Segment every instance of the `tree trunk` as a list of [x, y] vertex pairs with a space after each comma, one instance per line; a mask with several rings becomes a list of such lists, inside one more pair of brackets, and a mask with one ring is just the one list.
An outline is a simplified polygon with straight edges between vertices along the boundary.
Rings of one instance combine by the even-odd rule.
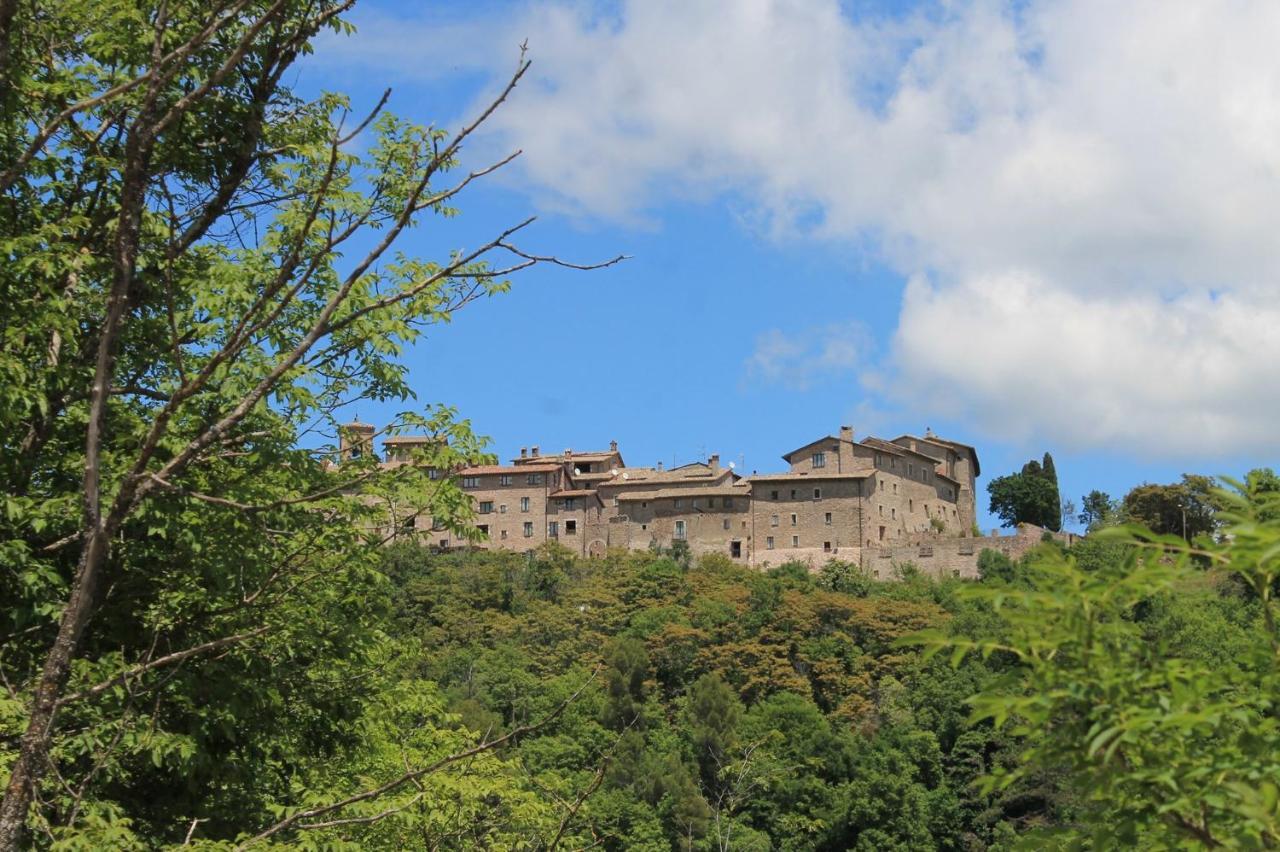
[[35, 789], [47, 768], [50, 734], [59, 697], [66, 682], [71, 662], [90, 615], [97, 582], [106, 553], [108, 538], [100, 529], [91, 534], [82, 551], [70, 599], [61, 620], [57, 637], [47, 656], [30, 713], [28, 726], [21, 739], [18, 759], [13, 767], [0, 809], [0, 851], [19, 850], [25, 830], [26, 817]]

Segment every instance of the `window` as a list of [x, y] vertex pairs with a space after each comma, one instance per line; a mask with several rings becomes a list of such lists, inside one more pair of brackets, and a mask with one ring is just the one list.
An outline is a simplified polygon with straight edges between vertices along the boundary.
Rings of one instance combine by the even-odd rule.
[[821, 488], [813, 488], [813, 499], [817, 500], [821, 499]]
[[616, 496], [612, 498], [612, 504], [615, 508], [619, 506], [619, 498]]
[[724, 497], [722, 503], [724, 508], [728, 509], [733, 507], [733, 497]]
[[815, 452], [812, 456], [812, 467], [816, 469], [825, 467], [825, 453], [821, 452]]
[[477, 529], [483, 536], [487, 538], [489, 534], [489, 529], [488, 525], [477, 525]]
[[880, 453], [874, 453], [874, 465], [879, 467], [882, 463], [882, 459]]
[[[909, 499], [909, 511], [914, 511], [913, 500], [914, 499]], [[926, 508], [926, 512], [927, 514], [927, 510]]]
[[908, 466], [908, 475], [910, 476], [914, 476], [914, 465], [909, 463]]
[[775, 527], [779, 526], [779, 515], [775, 514], [771, 516], [770, 522], [770, 526]]
[[892, 507], [891, 510], [891, 518], [896, 519], [896, 507]]
[[675, 498], [674, 503], [674, 507], [678, 509], [683, 507], [683, 498]]
[[438, 480], [441, 474], [439, 470], [435, 468], [428, 468], [428, 476], [430, 480]]
[[565, 520], [565, 535], [575, 535], [577, 530], [576, 529], [576, 520]]
[[879, 482], [879, 487], [881, 491], [884, 491], [885, 485], [884, 479], [880, 479]]
[[500, 514], [507, 514], [507, 504], [499, 504], [498, 510]]
[[790, 525], [794, 527], [798, 525], [798, 516], [795, 512], [790, 515]]
[[879, 514], [880, 518], [884, 516], [883, 509], [883, 505], [878, 505]]
[[505, 541], [508, 537], [508, 530], [504, 529], [500, 531], [500, 539]]
[[548, 521], [548, 536], [553, 538], [558, 537], [558, 521]]
[[534, 533], [533, 524], [532, 522], [524, 522], [523, 527], [523, 534], [525, 538], [532, 537]]
[[686, 525], [684, 520], [676, 520], [675, 525], [674, 538], [678, 540], [684, 540], [686, 537]]
[[479, 514], [488, 514], [493, 512], [493, 502], [489, 501], [481, 501], [479, 504]]
[[775, 545], [773, 536], [768, 536], [766, 539], [766, 549], [770, 550], [774, 549]]
[[575, 498], [565, 498], [560, 501], [561, 508], [567, 510], [574, 510], [576, 507], [575, 502]]
[[831, 552], [831, 541], [824, 541], [823, 548], [824, 552]]
[[791, 539], [791, 545], [794, 549], [799, 547], [799, 535], [793, 535]]
[[775, 501], [779, 499], [779, 490], [771, 490], [771, 499]]
[[522, 497], [520, 500], [520, 512], [530, 512], [530, 498], [526, 497]]
[[528, 474], [526, 477], [527, 484], [532, 485], [539, 485], [543, 484], [543, 474], [539, 473], [534, 474]]
[[723, 530], [729, 530], [731, 526], [731, 522], [727, 517], [723, 521]]
[[824, 521], [825, 525], [832, 525], [832, 512], [826, 512], [824, 516]]
[[879, 540], [883, 541], [885, 537], [886, 527], [884, 526], [879, 526], [878, 530], [879, 534]]
[[512, 475], [501, 475], [499, 478], [499, 486], [510, 486], [512, 483]]
[[475, 476], [464, 476], [462, 480], [462, 488], [475, 488], [479, 487], [479, 478]]
[[895, 481], [895, 483], [893, 483], [893, 493], [897, 494], [898, 490], [898, 485]]
[[449, 545], [449, 539], [439, 539], [439, 547], [442, 549], [447, 549]]
[[790, 494], [791, 499], [793, 500], [797, 499], [797, 495], [798, 493], [796, 489], [791, 489]]

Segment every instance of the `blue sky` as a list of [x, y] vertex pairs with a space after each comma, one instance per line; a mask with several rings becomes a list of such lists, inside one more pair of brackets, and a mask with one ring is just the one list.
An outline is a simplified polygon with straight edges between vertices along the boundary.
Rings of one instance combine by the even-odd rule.
[[[400, 248], [436, 258], [449, 248], [473, 246], [532, 213], [540, 217], [521, 241], [525, 249], [585, 263], [627, 253], [624, 264], [588, 274], [545, 266], [516, 275], [511, 292], [469, 307], [410, 351], [411, 376], [421, 401], [456, 405], [503, 459], [536, 442], [546, 451], [597, 448], [616, 438], [630, 464], [684, 462], [716, 451], [746, 472], [780, 470], [782, 453], [848, 422], [862, 435], [934, 431], [977, 447], [989, 478], [1051, 450], [1067, 498], [1097, 487], [1118, 496], [1142, 481], [1171, 481], [1185, 471], [1234, 474], [1275, 461], [1277, 341], [1276, 241], [1256, 224], [1280, 216], [1278, 72], [1266, 35], [1280, 30], [1265, 5], [1196, 18], [1142, 3], [1118, 17], [1096, 2], [928, 5], [751, 0], [735, 6], [698, 2], [421, 4], [380, 0], [357, 7], [354, 37], [323, 39], [295, 83], [301, 91], [340, 90], [367, 107], [390, 85], [392, 110], [411, 120], [455, 129], [511, 71], [519, 42], [527, 37], [534, 71], [464, 157], [468, 166], [520, 146], [526, 153], [516, 165], [457, 199], [463, 216], [413, 232]], [[1236, 55], [1198, 49], [1208, 26], [1242, 36]], [[362, 404], [359, 418], [377, 422], [391, 411]]]

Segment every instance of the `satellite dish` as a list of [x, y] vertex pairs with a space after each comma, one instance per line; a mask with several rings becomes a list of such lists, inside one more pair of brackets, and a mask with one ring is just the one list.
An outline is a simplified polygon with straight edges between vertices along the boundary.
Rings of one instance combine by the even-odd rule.
[[611, 468], [610, 472], [611, 476], [617, 476], [619, 470], [615, 467]]
[[629, 479], [629, 474], [627, 473], [623, 473], [621, 477], [625, 480]]
[[735, 468], [736, 464], [733, 461], [729, 462], [728, 466], [731, 470]]

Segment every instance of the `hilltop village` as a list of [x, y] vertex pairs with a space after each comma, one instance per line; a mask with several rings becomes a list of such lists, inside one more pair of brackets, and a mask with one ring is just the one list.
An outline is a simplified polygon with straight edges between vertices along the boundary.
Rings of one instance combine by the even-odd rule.
[[[871, 436], [856, 441], [852, 427], [842, 425], [837, 434], [816, 438], [783, 455], [788, 471], [744, 476], [712, 454], [705, 460], [672, 467], [628, 467], [615, 440], [607, 450], [543, 453], [538, 445], [523, 449], [507, 464], [464, 468], [453, 473], [472, 498], [481, 542], [466, 545], [526, 552], [552, 540], [586, 557], [601, 557], [610, 549], [668, 548], [682, 541], [694, 556], [718, 552], [741, 564], [762, 567], [797, 561], [819, 566], [832, 558], [857, 564], [874, 576], [889, 576], [890, 566], [907, 561], [934, 575], [976, 576], [977, 554], [988, 547], [1016, 557], [1040, 541], [1045, 531], [1026, 525], [1010, 536], [980, 536], [976, 526], [975, 481], [981, 470], [975, 448], [927, 432], [922, 436], [903, 434], [889, 441]], [[394, 435], [383, 440], [382, 465], [400, 464], [431, 438]], [[371, 447], [377, 429], [368, 423], [347, 424], [340, 450], [345, 457]], [[463, 545], [426, 517], [411, 522], [411, 533], [443, 549]]]

